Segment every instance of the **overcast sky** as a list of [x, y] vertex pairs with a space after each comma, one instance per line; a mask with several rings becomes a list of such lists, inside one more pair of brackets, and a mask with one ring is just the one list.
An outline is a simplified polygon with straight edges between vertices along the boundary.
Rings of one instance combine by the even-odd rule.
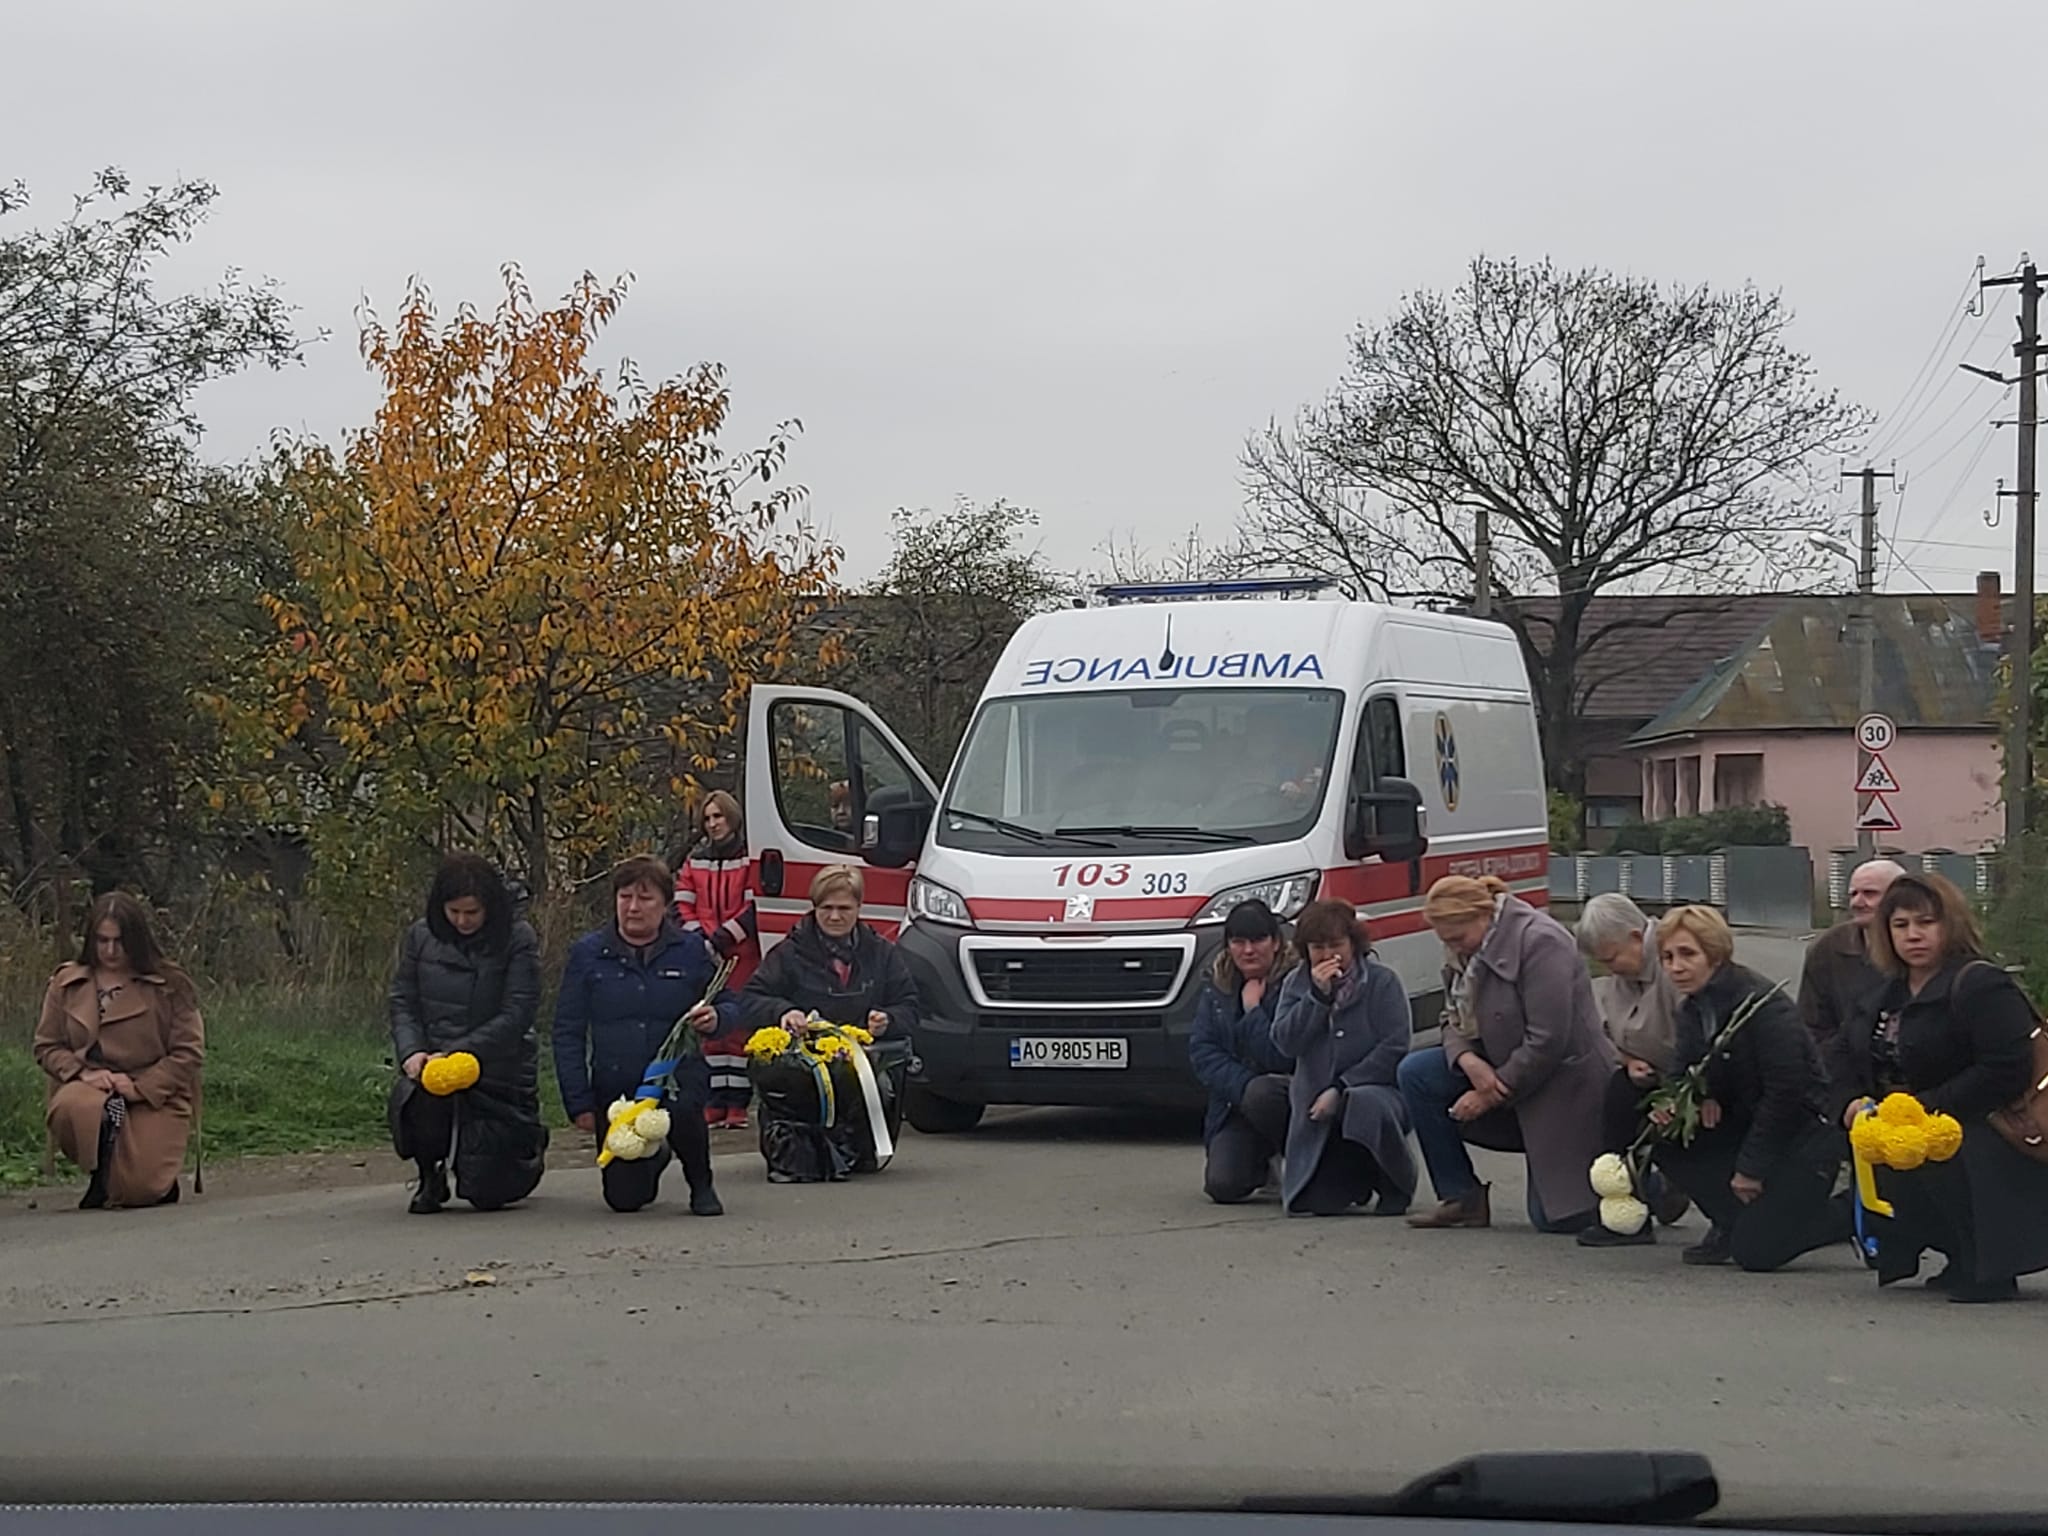
[[[307, 325], [336, 333], [301, 369], [216, 386], [203, 401], [212, 456], [244, 457], [279, 426], [333, 435], [367, 417], [373, 397], [352, 343], [362, 296], [389, 312], [413, 272], [445, 300], [495, 301], [498, 265], [517, 259], [544, 296], [585, 270], [637, 275], [614, 337], [652, 374], [715, 358], [730, 368], [736, 445], [787, 415], [806, 423], [793, 468], [858, 576], [880, 563], [892, 507], [1004, 496], [1040, 510], [1047, 553], [1080, 567], [1112, 533], [1154, 544], [1227, 530], [1240, 504], [1237, 457], [1246, 432], [1320, 394], [1339, 377], [1347, 333], [1419, 286], [1452, 286], [1473, 253], [1557, 258], [1670, 280], [1782, 287], [1800, 315], [1794, 338], [1848, 394], [1894, 418], [1878, 445], [1910, 474], [1903, 506], [1887, 495], [1884, 522], [1906, 557], [1888, 585], [1966, 587], [1978, 568], [2010, 569], [2010, 517], [1985, 527], [1995, 478], [2013, 473], [2012, 399], [1953, 370], [1956, 357], [2009, 367], [2012, 290], [1995, 292], [1983, 321], [1956, 313], [1980, 252], [2001, 273], [2029, 246], [2048, 258], [2048, 188], [2032, 72], [2048, 25], [2042, 5], [1922, 0], [1483, 0], [1293, 4], [783, 0], [730, 3], [18, 1], [6, 8], [0, 175], [30, 182], [36, 218], [55, 219], [95, 166], [118, 163], [140, 181], [208, 177], [223, 193], [189, 273], [235, 264], [280, 278]], [[1935, 387], [1895, 412], [1933, 350]]]

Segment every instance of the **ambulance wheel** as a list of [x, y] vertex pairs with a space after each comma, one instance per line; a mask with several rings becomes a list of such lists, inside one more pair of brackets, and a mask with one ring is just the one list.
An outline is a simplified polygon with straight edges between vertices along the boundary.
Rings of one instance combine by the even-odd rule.
[[977, 1103], [966, 1103], [941, 1097], [915, 1085], [909, 1085], [905, 1092], [904, 1116], [913, 1127], [922, 1133], [938, 1135], [963, 1133], [976, 1127], [984, 1115], [985, 1106]]

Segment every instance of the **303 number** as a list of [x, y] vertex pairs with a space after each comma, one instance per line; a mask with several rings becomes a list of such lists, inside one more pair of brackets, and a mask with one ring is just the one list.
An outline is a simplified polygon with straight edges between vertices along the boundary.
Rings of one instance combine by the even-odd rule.
[[[1131, 865], [1123, 862], [1109, 863], [1089, 862], [1085, 863], [1064, 863], [1055, 867], [1055, 887], [1123, 887], [1132, 881]], [[1188, 876], [1182, 871], [1149, 872], [1138, 877], [1139, 892], [1146, 895], [1185, 894], [1188, 890]]]

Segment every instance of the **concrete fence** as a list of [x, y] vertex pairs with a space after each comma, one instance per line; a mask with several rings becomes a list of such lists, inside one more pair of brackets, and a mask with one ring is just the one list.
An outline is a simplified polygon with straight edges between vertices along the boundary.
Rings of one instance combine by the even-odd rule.
[[[1550, 855], [1549, 892], [1555, 902], [1583, 903], [1590, 896], [1610, 892], [1624, 893], [1647, 910], [1700, 902], [1720, 908], [1734, 925], [1804, 929], [1817, 922], [1816, 897], [1824, 898], [1828, 910], [1845, 910], [1848, 879], [1858, 860], [1854, 849], [1829, 850], [1824, 891], [1816, 889], [1815, 864], [1809, 849], [1797, 846], [1731, 847], [1709, 855]], [[1889, 855], [1912, 872], [1935, 871], [1954, 881], [1966, 894], [1982, 897], [1991, 890], [1994, 854], [1933, 850]]]

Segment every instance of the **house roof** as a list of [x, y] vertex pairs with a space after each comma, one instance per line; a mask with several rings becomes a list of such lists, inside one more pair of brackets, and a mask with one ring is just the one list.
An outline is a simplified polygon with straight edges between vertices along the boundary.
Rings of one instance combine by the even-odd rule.
[[[1726, 658], [1630, 738], [1632, 746], [1695, 732], [1786, 729], [1851, 729], [1859, 716], [1860, 660], [1852, 597], [1788, 598]], [[1875, 707], [1904, 729], [1989, 727], [1994, 721], [2000, 651], [1979, 639], [1971, 597], [1885, 593], [1876, 598]]]
[[[1774, 614], [1797, 597], [1776, 593], [1738, 594], [1597, 595], [1588, 604], [1579, 633], [1595, 637], [1580, 657], [1578, 680], [1581, 718], [1642, 722], [1658, 715], [1696, 683], [1704, 671], [1735, 652]], [[1555, 597], [1530, 597], [1516, 603], [1534, 645], [1547, 655], [1559, 604]]]

